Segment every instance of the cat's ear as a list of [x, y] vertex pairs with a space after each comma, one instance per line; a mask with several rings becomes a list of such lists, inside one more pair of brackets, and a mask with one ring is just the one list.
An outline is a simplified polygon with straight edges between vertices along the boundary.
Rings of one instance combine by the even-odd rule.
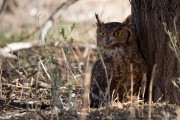
[[97, 26], [100, 26], [104, 23], [102, 22], [101, 22], [97, 13], [95, 13], [95, 15], [97, 22], [96, 21]]

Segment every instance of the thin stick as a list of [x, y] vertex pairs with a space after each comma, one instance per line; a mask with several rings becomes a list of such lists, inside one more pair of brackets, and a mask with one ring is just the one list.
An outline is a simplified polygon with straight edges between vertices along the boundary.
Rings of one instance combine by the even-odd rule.
[[66, 0], [68, 1], [64, 2], [55, 9], [51, 15], [47, 20], [41, 27], [40, 35], [40, 39], [42, 43], [45, 43], [45, 37], [47, 33], [52, 26], [54, 22], [54, 20], [58, 18], [64, 13], [65, 13], [65, 12], [67, 9], [69, 7], [73, 4], [77, 2], [79, 0]]
[[[144, 99], [146, 88], [146, 83], [147, 79], [146, 74], [144, 74], [142, 79], [143, 83], [142, 88], [143, 92], [142, 90], [142, 100], [144, 101]], [[144, 102], [143, 103], [144, 106]]]
[[[100, 58], [100, 59], [104, 68], [107, 82], [107, 86], [108, 84], [106, 91], [105, 96], [107, 99], [106, 100], [106, 107], [108, 107], [108, 103], [110, 102], [110, 88], [111, 80], [113, 79], [109, 79], [108, 76], [107, 69], [105, 64], [101, 53], [98, 47], [98, 51]], [[107, 98], [107, 97], [108, 97], [109, 98]]]
[[73, 80], [77, 82], [77, 80], [70, 66], [69, 65], [68, 60], [62, 47], [61, 49], [65, 63], [68, 71], [71, 73]]
[[131, 77], [131, 107], [133, 107], [133, 66], [134, 65], [130, 64]]
[[52, 82], [52, 80], [49, 74], [48, 73], [46, 68], [43, 63], [41, 59], [39, 58], [40, 63], [43, 68], [44, 72], [45, 72], [50, 82]]
[[[70, 108], [70, 104], [72, 100], [70, 94], [71, 87], [70, 86], [70, 75], [71, 73], [72, 77], [77, 84], [77, 81], [71, 68], [69, 65], [69, 55], [66, 56], [66, 55], [63, 48], [61, 48], [61, 49], [63, 56], [66, 68], [66, 75], [68, 83], [68, 94], [69, 92], [68, 101], [68, 105]], [[69, 48], [70, 50], [70, 46], [68, 46]]]
[[150, 81], [149, 94], [149, 102], [148, 115], [148, 119], [151, 119], [151, 111], [152, 103], [151, 105], [152, 101], [152, 92], [153, 82], [155, 75], [157, 65], [156, 63], [153, 67], [152, 75]]
[[2, 86], [9, 86], [18, 88], [25, 89], [31, 89], [31, 87], [27, 87], [21, 86], [17, 85], [19, 86], [16, 85], [4, 83], [2, 83]]
[[161, 100], [164, 95], [163, 93], [159, 98], [156, 103], [157, 103]]
[[[83, 120], [85, 120], [87, 116], [87, 113], [91, 112], [90, 111], [90, 103], [89, 99], [90, 89], [90, 81], [91, 83], [90, 79], [90, 75], [88, 74], [87, 74], [90, 58], [91, 46], [90, 48], [89, 46], [88, 51], [88, 56], [86, 64], [85, 75], [84, 82], [85, 80], [84, 85], [84, 90], [83, 99], [83, 103], [81, 111], [82, 111], [81, 118]], [[91, 40], [90, 43], [91, 45]]]
[[0, 100], [2, 97], [2, 68], [1, 70], [2, 62], [3, 57], [2, 59], [0, 55]]
[[134, 112], [133, 105], [134, 107], [133, 96], [133, 66], [134, 65], [130, 64], [131, 78], [131, 100], [130, 113], [132, 118], [134, 118], [135, 114], [134, 116]]
[[8, 61], [9, 65], [22, 77], [25, 78], [25, 76], [21, 74], [22, 73], [18, 70], [16, 68], [13, 64], [10, 64], [12, 63]]
[[[38, 82], [40, 77], [40, 73], [41, 67], [40, 60], [37, 65], [38, 65], [38, 69], [35, 80], [35, 91], [38, 91]], [[37, 99], [37, 92], [35, 92], [36, 96]]]
[[138, 93], [137, 100], [138, 105], [139, 107], [139, 103], [141, 91], [142, 88], [140, 86]]
[[[142, 109], [144, 109], [144, 98], [146, 90], [146, 83], [147, 79], [146, 72], [143, 76], [142, 81], [142, 86], [141, 84], [142, 88], [142, 101], [143, 99], [142, 105]], [[141, 113], [142, 117], [144, 117], [144, 112]]]

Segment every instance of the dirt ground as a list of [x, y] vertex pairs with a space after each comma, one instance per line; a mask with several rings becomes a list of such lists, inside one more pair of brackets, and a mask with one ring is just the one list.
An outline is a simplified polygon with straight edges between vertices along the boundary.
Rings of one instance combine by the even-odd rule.
[[[84, 90], [84, 86], [86, 79], [90, 79], [90, 74], [93, 63], [96, 61], [97, 57], [95, 30], [96, 26], [95, 22], [94, 13], [98, 13], [104, 21], [123, 21], [130, 13], [130, 5], [129, 0], [85, 0], [80, 0], [68, 8], [66, 12], [64, 12], [60, 18], [56, 20], [53, 26], [46, 37], [47, 43], [44, 45], [36, 45], [27, 49], [15, 50], [10, 52], [11, 57], [0, 57], [0, 120], [11, 120], [18, 119], [25, 120], [29, 119], [44, 120], [54, 119], [67, 120], [77, 120], [81, 119], [94, 120], [116, 120], [137, 119], [141, 120], [152, 119], [158, 120], [163, 119], [180, 119], [180, 106], [166, 103], [152, 103], [151, 106], [146, 102], [138, 101], [121, 103], [117, 101], [112, 101], [109, 107], [100, 107], [99, 109], [91, 108], [86, 108], [89, 110], [86, 114], [82, 112]], [[37, 42], [39, 34], [40, 28], [53, 11], [53, 10], [66, 0], [53, 1], [51, 0], [43, 0], [39, 1], [35, 0], [16, 0], [17, 4], [13, 10], [5, 12], [0, 15], [0, 49], [13, 42], [19, 42], [23, 40], [21, 36], [29, 34], [39, 26], [39, 30], [34, 34], [23, 41], [24, 42]], [[62, 29], [69, 30], [74, 22], [76, 26], [66, 41], [59, 32]], [[0, 0], [0, 5], [3, 3]]]
[[[40, 119], [44, 120], [55, 119], [70, 119], [74, 120], [78, 119], [97, 120], [108, 120], [141, 119], [148, 119], [149, 113], [151, 116], [151, 118], [156, 120], [163, 119], [179, 119], [178, 113], [180, 110], [179, 106], [166, 103], [154, 103], [150, 109], [147, 103], [143, 104], [134, 102], [132, 108], [130, 102], [122, 103], [115, 101], [109, 108], [101, 107], [99, 109], [91, 108], [89, 114], [82, 113], [82, 109], [84, 89], [84, 79], [85, 74], [90, 74], [90, 69], [96, 58], [96, 50], [91, 48], [90, 57], [89, 64], [87, 73], [86, 70], [87, 56], [80, 55], [78, 56], [78, 50], [85, 54], [87, 48], [79, 46], [76, 43], [71, 46], [72, 48], [69, 53], [66, 53], [66, 57], [70, 56], [69, 62], [70, 68], [73, 74], [69, 74], [69, 82], [66, 76], [68, 76], [66, 62], [63, 60], [65, 59], [61, 50], [69, 49], [60, 44], [60, 46], [55, 48], [52, 44], [44, 47], [34, 47], [29, 49], [17, 51], [13, 53], [17, 58], [12, 59], [8, 58], [4, 58], [1, 68], [2, 74], [1, 73], [2, 90], [0, 102], [0, 118], [1, 120], [8, 119], [6, 120], [21, 119]], [[77, 59], [76, 57], [80, 57]]]

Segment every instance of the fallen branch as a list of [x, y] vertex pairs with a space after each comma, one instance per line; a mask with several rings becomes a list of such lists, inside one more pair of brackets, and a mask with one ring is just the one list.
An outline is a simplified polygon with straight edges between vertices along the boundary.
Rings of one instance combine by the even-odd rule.
[[[13, 54], [12, 53], [19, 50], [25, 49], [29, 49], [35, 47], [40, 47], [44, 45], [45, 44], [43, 44], [38, 41], [34, 41], [36, 42], [19, 42], [11, 43], [2, 48], [0, 48], [0, 54], [2, 57], [9, 58], [16, 58], [18, 57]], [[78, 44], [73, 44], [73, 46], [72, 47], [76, 49], [78, 48], [81, 49], [91, 48], [93, 50], [97, 49], [96, 45], [92, 44], [84, 43], [76, 43]], [[50, 43], [46, 43], [47, 46], [50, 45], [58, 46], [56, 45], [59, 44], [59, 42], [57, 42], [53, 43], [53, 44], [49, 42]], [[67, 47], [67, 44], [62, 42], [59, 47]]]
[[17, 51], [23, 49], [28, 49], [32, 47], [39, 46], [40, 46], [40, 43], [36, 41], [37, 42], [19, 42], [11, 43], [5, 46], [4, 48], [0, 48], [0, 55], [4, 56], [2, 57], [12, 58], [16, 58], [16, 56], [12, 54], [12, 52]]
[[42, 43], [45, 43], [45, 37], [47, 33], [52, 26], [55, 19], [59, 18], [66, 10], [68, 7], [78, 1], [79, 0], [67, 0], [67, 1], [63, 3], [58, 7], [56, 9], [52, 14], [47, 20], [43, 26], [40, 28], [42, 28], [40, 32], [40, 39]]

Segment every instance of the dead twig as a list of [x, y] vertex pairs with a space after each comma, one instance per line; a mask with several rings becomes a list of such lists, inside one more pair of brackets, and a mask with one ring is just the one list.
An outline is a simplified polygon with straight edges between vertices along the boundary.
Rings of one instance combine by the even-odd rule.
[[2, 76], [2, 72], [1, 65], [2, 67], [3, 58], [4, 57], [0, 56], [0, 100], [2, 97], [2, 78], [1, 80]]
[[130, 112], [132, 118], [136, 117], [135, 116], [135, 112], [133, 108], [134, 107], [133, 94], [133, 77], [134, 79], [133, 72], [133, 64], [130, 64], [131, 78], [131, 99]]
[[150, 81], [149, 94], [149, 102], [148, 115], [148, 119], [151, 119], [151, 114], [152, 100], [152, 94], [153, 82], [155, 75], [157, 65], [156, 63], [153, 67], [152, 75]]
[[52, 81], [52, 80], [48, 72], [47, 71], [47, 70], [43, 63], [41, 59], [39, 58], [40, 63], [42, 67], [48, 78], [51, 83]]
[[52, 26], [55, 19], [59, 18], [66, 10], [67, 8], [79, 0], [67, 0], [67, 1], [63, 3], [55, 9], [55, 10], [47, 20], [42, 27], [39, 28], [42, 28], [40, 32], [40, 39], [42, 43], [45, 43], [45, 37], [47, 33]]
[[31, 87], [27, 87], [21, 86], [17, 85], [19, 86], [16, 85], [4, 83], [2, 83], [2, 86], [9, 86], [18, 88], [25, 89], [31, 89]]
[[87, 60], [86, 65], [85, 75], [84, 80], [85, 78], [84, 87], [83, 102], [82, 108], [81, 111], [82, 109], [82, 114], [81, 119], [86, 119], [87, 115], [86, 117], [86, 112], [87, 114], [90, 110], [89, 107], [90, 103], [89, 100], [90, 86], [90, 81], [91, 83], [90, 78], [90, 74], [87, 74], [88, 70], [88, 69], [90, 58], [91, 47], [86, 48], [88, 49], [88, 54], [87, 52], [88, 56]]

